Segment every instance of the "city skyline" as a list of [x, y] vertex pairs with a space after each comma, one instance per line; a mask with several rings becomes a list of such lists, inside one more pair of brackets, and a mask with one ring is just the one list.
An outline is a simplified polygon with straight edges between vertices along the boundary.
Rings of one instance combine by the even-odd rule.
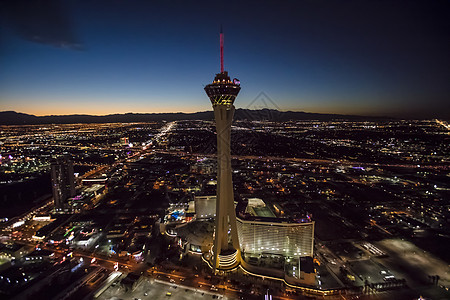
[[450, 93], [447, 82], [450, 77], [450, 62], [447, 57], [450, 47], [448, 40], [449, 26], [445, 21], [449, 15], [448, 2], [427, 3], [412, 1], [407, 3], [369, 2], [330, 2], [326, 7], [316, 3], [304, 2], [281, 5], [271, 2], [256, 6], [249, 4], [204, 4], [190, 5], [176, 2], [149, 4], [136, 1], [133, 5], [116, 2], [105, 6], [105, 2], [85, 3], [72, 2], [63, 7], [53, 0], [39, 7], [19, 1], [15, 4], [5, 5], [1, 39], [0, 109], [39, 115], [87, 114], [100, 115], [117, 113], [190, 112], [210, 110], [200, 85], [209, 83], [208, 73], [219, 71], [216, 35], [222, 23], [227, 37], [225, 62], [229, 71], [240, 79], [245, 89], [240, 97], [240, 108], [248, 108], [261, 91], [266, 93], [278, 109], [307, 112], [432, 118], [449, 116], [448, 97]]
[[[204, 298], [257, 299], [269, 293], [275, 299], [299, 299], [299, 293], [332, 300], [340, 294], [369, 299], [375, 294], [381, 299], [449, 298], [449, 171], [448, 123], [441, 120], [350, 120], [263, 122], [236, 119], [231, 132], [231, 163], [237, 230], [242, 265], [226, 274], [214, 274], [209, 255], [214, 243], [214, 222], [218, 200], [215, 193], [223, 178], [216, 172], [220, 144], [216, 146], [216, 124], [208, 120], [157, 121], [140, 123], [87, 123], [2, 126], [0, 163], [1, 187], [0, 244], [0, 298], [60, 299], [66, 295], [69, 300], [87, 298], [95, 292], [103, 299], [118, 297], [125, 299], [152, 299], [169, 296], [193, 299], [204, 293]], [[68, 154], [73, 164], [72, 174], [76, 181], [75, 196], [68, 199], [63, 210], [59, 212], [57, 197], [52, 196], [52, 158]], [[48, 289], [48, 282], [53, 282], [61, 288]], [[222, 97], [209, 93], [214, 102]], [[59, 188], [66, 186], [67, 180], [61, 179]]]
[[0, 299], [108, 300], [115, 299], [317, 299], [450, 299], [450, 111], [449, 107], [450, 49], [450, 3], [442, 1], [316, 1], [241, 3], [228, 2], [134, 1], [15, 0], [0, 4], [0, 213]]

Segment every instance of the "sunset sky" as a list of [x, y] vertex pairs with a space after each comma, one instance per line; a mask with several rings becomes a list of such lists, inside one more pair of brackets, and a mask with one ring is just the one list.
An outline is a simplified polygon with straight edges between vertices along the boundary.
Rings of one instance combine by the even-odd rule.
[[[258, 2], [220, 1], [124, 1], [120, 0], [64, 1], [64, 6], [57, 0], [48, 1], [18, 0], [2, 2], [0, 9], [0, 109], [40, 115], [59, 114], [102, 114], [136, 112], [190, 112], [210, 110], [210, 103], [203, 89], [219, 70], [219, 31], [222, 23], [225, 35], [225, 70], [241, 81], [242, 90], [235, 103], [239, 108], [268, 108], [313, 112], [416, 117], [450, 117], [450, 1], [262, 1]], [[263, 91], [271, 100], [255, 99]]]

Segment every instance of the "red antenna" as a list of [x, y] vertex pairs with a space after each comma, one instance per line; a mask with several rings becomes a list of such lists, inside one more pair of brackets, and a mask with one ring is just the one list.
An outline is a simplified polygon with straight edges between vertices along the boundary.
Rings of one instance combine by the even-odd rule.
[[220, 36], [220, 57], [221, 69], [221, 73], [225, 72], [224, 71], [223, 53], [223, 46], [224, 40], [222, 27], [221, 25]]

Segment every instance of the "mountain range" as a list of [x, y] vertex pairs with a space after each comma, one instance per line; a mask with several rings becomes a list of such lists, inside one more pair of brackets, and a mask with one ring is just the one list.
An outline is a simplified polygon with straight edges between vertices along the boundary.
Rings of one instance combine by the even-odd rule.
[[[98, 116], [96, 115], [57, 115], [39, 116], [11, 111], [2, 111], [0, 114], [0, 125], [24, 125], [47, 124], [62, 124], [85, 123], [117, 123], [144, 122], [160, 121], [193, 120], [214, 120], [213, 111], [207, 111], [191, 113], [136, 113], [114, 114]], [[252, 120], [259, 121], [263, 120], [276, 121], [305, 120], [317, 120], [321, 121], [340, 120], [387, 120], [393, 118], [381, 117], [372, 117], [352, 115], [327, 114], [292, 111], [282, 111], [270, 109], [251, 110], [247, 109], [236, 109], [234, 120]]]

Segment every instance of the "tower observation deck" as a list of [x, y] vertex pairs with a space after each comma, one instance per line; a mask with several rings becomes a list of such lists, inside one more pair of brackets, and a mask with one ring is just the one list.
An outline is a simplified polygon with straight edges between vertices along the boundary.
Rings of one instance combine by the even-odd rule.
[[223, 68], [223, 34], [221, 31], [220, 36], [221, 72], [216, 75], [213, 82], [204, 88], [212, 104], [216, 123], [217, 139], [217, 158], [218, 162], [217, 179], [217, 189], [216, 212], [214, 239], [214, 244], [212, 252], [212, 263], [214, 270], [229, 270], [239, 265], [241, 257], [240, 249], [237, 231], [236, 217], [232, 179], [230, 147], [231, 133], [231, 125], [235, 110], [234, 106], [234, 102], [240, 90], [240, 83], [237, 79], [231, 80], [227, 73]]
[[231, 81], [227, 71], [223, 71], [223, 72], [216, 74], [214, 81], [206, 86], [205, 90], [212, 103], [213, 107], [220, 105], [229, 107], [233, 105], [236, 97], [240, 90], [240, 82], [236, 79]]

